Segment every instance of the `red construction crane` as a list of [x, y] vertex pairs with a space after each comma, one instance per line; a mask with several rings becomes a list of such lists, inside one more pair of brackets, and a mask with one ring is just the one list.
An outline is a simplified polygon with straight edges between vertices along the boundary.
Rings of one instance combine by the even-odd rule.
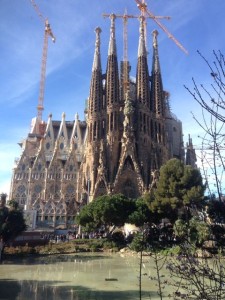
[[151, 18], [168, 36], [169, 38], [173, 40], [178, 47], [184, 52], [187, 54], [188, 54], [188, 52], [181, 44], [168, 30], [163, 24], [161, 24], [153, 13], [147, 9], [147, 3], [146, 5], [145, 0], [139, 1], [141, 0], [135, 0], [135, 1], [143, 16], [147, 16]]
[[39, 96], [37, 110], [37, 116], [39, 120], [42, 120], [42, 112], [44, 109], [43, 105], [44, 101], [44, 92], [45, 86], [46, 68], [47, 59], [48, 45], [48, 41], [49, 35], [54, 43], [56, 39], [51, 29], [48, 19], [44, 18], [37, 5], [34, 0], [30, 0], [33, 6], [41, 20], [43, 21], [45, 26], [44, 31], [44, 39], [42, 57], [41, 70], [40, 87], [39, 92]]

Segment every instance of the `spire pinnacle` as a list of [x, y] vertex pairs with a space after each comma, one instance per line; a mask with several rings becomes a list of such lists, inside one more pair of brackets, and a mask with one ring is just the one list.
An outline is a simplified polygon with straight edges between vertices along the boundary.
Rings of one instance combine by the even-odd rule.
[[153, 46], [154, 48], [158, 48], [158, 44], [157, 39], [158, 34], [159, 34], [157, 30], [156, 29], [152, 31], [153, 41]]
[[145, 20], [144, 16], [140, 16], [140, 27], [139, 31], [140, 33], [139, 42], [138, 53], [138, 57], [143, 56], [147, 56], [147, 54], [145, 42], [145, 37], [144, 20]]
[[108, 51], [108, 55], [115, 55], [116, 53], [116, 49], [115, 32], [115, 22], [116, 16], [115, 14], [111, 14], [110, 17], [111, 21], [110, 34], [110, 38]]
[[153, 40], [153, 71], [154, 73], [157, 72], [161, 73], [160, 72], [160, 68], [158, 52], [158, 43], [157, 38], [158, 34], [159, 34], [157, 30], [153, 30], [152, 32]]
[[97, 69], [101, 70], [101, 66], [100, 53], [100, 35], [101, 31], [102, 31], [100, 27], [97, 27], [95, 30], [96, 34], [95, 51], [93, 64], [92, 71], [97, 70]]

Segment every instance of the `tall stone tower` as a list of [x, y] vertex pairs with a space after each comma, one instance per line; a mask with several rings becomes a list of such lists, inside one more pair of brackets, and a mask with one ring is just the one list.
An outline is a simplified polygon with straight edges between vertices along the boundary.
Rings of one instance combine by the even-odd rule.
[[111, 22], [106, 74], [102, 74], [100, 51], [100, 28], [96, 28], [96, 40], [87, 118], [87, 137], [84, 155], [80, 170], [79, 197], [87, 202], [91, 201], [99, 195], [121, 193], [133, 198], [140, 196], [150, 188], [154, 171], [159, 169], [168, 159], [174, 157], [169, 144], [167, 118], [166, 94], [163, 89], [162, 79], [158, 54], [157, 31], [153, 31], [153, 52], [151, 76], [149, 75], [148, 60], [144, 32], [144, 18], [140, 16], [140, 22], [136, 82], [131, 82], [129, 78], [129, 62], [122, 62], [121, 73], [119, 76], [115, 34], [115, 17], [113, 13], [110, 17]]

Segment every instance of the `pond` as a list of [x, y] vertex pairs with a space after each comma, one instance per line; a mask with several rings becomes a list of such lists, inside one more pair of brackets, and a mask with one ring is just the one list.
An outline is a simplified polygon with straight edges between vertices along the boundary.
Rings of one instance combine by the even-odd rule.
[[[53, 300], [73, 300], [118, 300], [122, 299], [127, 300], [139, 300], [139, 271], [140, 259], [135, 255], [124, 256], [118, 253], [114, 254], [98, 253], [80, 253], [82, 254], [64, 255], [57, 255], [45, 257], [28, 257], [24, 259], [5, 260], [0, 266], [0, 299], [18, 299], [25, 300], [30, 299]], [[142, 299], [158, 299], [156, 282], [150, 278], [155, 274], [154, 262], [149, 257], [144, 259], [142, 271]], [[166, 293], [172, 288], [167, 285]]]

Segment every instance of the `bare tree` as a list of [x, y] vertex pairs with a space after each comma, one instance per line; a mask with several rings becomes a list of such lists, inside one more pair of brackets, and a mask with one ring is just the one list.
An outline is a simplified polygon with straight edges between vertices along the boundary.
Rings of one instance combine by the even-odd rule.
[[201, 140], [201, 149], [199, 157], [201, 161], [203, 177], [205, 178], [208, 190], [210, 195], [217, 194], [221, 201], [224, 193], [223, 180], [225, 168], [225, 134], [224, 132], [225, 124], [225, 62], [224, 55], [219, 51], [212, 51], [215, 59], [211, 64], [198, 50], [198, 53], [205, 62], [208, 68], [212, 83], [207, 87], [202, 84], [198, 85], [193, 77], [192, 79], [194, 86], [192, 90], [185, 86], [188, 91], [202, 108], [202, 119], [193, 114], [194, 119], [200, 127], [203, 133], [199, 137]]

